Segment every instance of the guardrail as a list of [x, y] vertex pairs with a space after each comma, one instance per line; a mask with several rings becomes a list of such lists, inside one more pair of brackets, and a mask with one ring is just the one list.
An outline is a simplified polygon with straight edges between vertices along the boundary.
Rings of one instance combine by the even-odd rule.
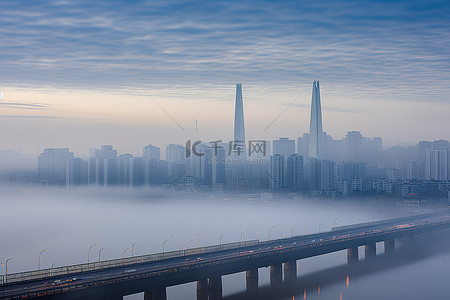
[[385, 224], [394, 223], [413, 220], [426, 218], [427, 217], [433, 217], [435, 216], [449, 213], [449, 210], [444, 210], [442, 211], [434, 212], [432, 213], [420, 214], [403, 217], [383, 220], [374, 221], [370, 222], [366, 222], [355, 224], [345, 225], [333, 227], [332, 226], [331, 231], [334, 231], [349, 230], [366, 226], [385, 225]]
[[259, 244], [259, 240], [250, 240], [252, 241], [239, 242], [188, 249], [139, 256], [88, 263], [45, 269], [7, 274], [9, 275], [0, 275], [0, 285], [11, 283], [35, 280], [40, 280], [57, 276], [74, 274], [85, 272], [96, 271], [104, 269], [127, 266], [158, 261], [167, 259], [183, 257], [218, 251], [221, 251], [249, 246], [253, 246]]
[[[0, 275], [0, 286], [11, 283], [35, 280], [39, 280], [63, 275], [67, 275], [100, 270], [109, 268], [122, 267], [138, 264], [153, 262], [167, 259], [183, 257], [225, 250], [270, 243], [275, 241], [258, 242], [260, 240], [254, 240], [250, 241], [230, 243], [226, 244], [203, 247], [159, 253], [132, 257], [80, 264], [47, 269], [7, 274], [9, 275]], [[448, 213], [448, 210], [442, 212], [425, 214], [386, 220], [336, 227], [332, 228], [332, 231], [341, 231], [353, 228], [381, 224], [385, 225], [390, 223], [423, 218]], [[298, 236], [293, 237], [276, 240], [277, 242], [281, 242], [300, 237]], [[316, 233], [308, 236], [318, 236], [326, 234], [326, 232], [321, 233]]]

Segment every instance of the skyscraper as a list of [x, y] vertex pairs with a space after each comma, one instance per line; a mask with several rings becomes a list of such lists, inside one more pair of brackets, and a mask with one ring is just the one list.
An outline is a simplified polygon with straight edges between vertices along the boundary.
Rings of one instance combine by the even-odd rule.
[[321, 142], [323, 134], [322, 131], [322, 122], [321, 105], [320, 94], [319, 81], [313, 81], [312, 97], [311, 108], [310, 124], [309, 147], [309, 157], [314, 158], [319, 158], [321, 154]]
[[[242, 85], [237, 83], [236, 88], [236, 95], [235, 110], [234, 131], [234, 140], [237, 141], [242, 142], [245, 149], [245, 138], [244, 117], [243, 106], [242, 89]], [[244, 152], [244, 158], [245, 156], [245, 150]]]
[[226, 164], [226, 182], [227, 188], [234, 190], [246, 189], [248, 177], [247, 174], [247, 162], [245, 138], [244, 117], [243, 107], [242, 88], [242, 84], [236, 84], [236, 91], [235, 113], [234, 126], [234, 139], [232, 147], [232, 156], [231, 162]]

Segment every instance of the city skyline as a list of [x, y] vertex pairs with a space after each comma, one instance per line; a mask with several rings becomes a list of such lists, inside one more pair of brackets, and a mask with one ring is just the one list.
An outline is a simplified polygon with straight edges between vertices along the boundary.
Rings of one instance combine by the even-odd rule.
[[[198, 120], [191, 116], [190, 117], [193, 124], [192, 128], [185, 127], [178, 122], [173, 116], [173, 115], [157, 102], [155, 102], [160, 108], [163, 115], [170, 120], [173, 128], [177, 128], [177, 133], [183, 133], [179, 135], [180, 139], [178, 141], [171, 139], [167, 139], [165, 143], [154, 142], [160, 140], [157, 134], [149, 138], [147, 142], [137, 141], [133, 146], [131, 151], [124, 150], [122, 153], [131, 153], [134, 155], [140, 155], [142, 147], [148, 144], [156, 145], [162, 148], [171, 143], [184, 144], [186, 140], [195, 138], [205, 140], [201, 135], [197, 135]], [[244, 115], [249, 112], [250, 116], [252, 112], [250, 109], [247, 113], [243, 107], [242, 94], [242, 84], [236, 84], [234, 107], [234, 129], [232, 134], [222, 128], [220, 130], [220, 137], [214, 134], [210, 134], [210, 140], [225, 137], [229, 137], [229, 141], [235, 139], [236, 134], [239, 136], [243, 134], [244, 138], [247, 127], [244, 126]], [[303, 133], [308, 132], [310, 133], [312, 129], [312, 118], [316, 113], [311, 110], [317, 106], [317, 99], [319, 104], [318, 111], [322, 110], [318, 82], [313, 81], [312, 100], [306, 108], [309, 110], [308, 119], [303, 121], [308, 123], [310, 127], [304, 128], [303, 132], [299, 131], [297, 135], [291, 136], [282, 132], [269, 135], [269, 138], [262, 138], [265, 140], [275, 140], [280, 137], [287, 137], [295, 139], [301, 138]], [[68, 148], [75, 149], [74, 151], [77, 155], [87, 157], [88, 155], [88, 149], [99, 145], [100, 144], [109, 144], [120, 145], [123, 143], [107, 143], [107, 142], [116, 139], [110, 139], [105, 143], [98, 143], [81, 146], [80, 144], [75, 144], [72, 142], [59, 142], [58, 145], [52, 148]], [[285, 122], [284, 120], [280, 120], [292, 106], [296, 106], [295, 103], [290, 103], [277, 115], [275, 116], [264, 130], [258, 130], [264, 133], [257, 136], [252, 136], [253, 139], [261, 139], [260, 136], [267, 136], [267, 131], [271, 128], [273, 124], [277, 124]], [[412, 146], [423, 140], [446, 140], [445, 135], [446, 134], [438, 136], [437, 138], [427, 138], [420, 140], [413, 140], [407, 143], [383, 144], [384, 148], [395, 146]], [[41, 142], [40, 145], [35, 147], [35, 151], [23, 151], [24, 153], [33, 154], [38, 154], [44, 149], [50, 147]], [[336, 139], [345, 138], [345, 135], [352, 131], [359, 132], [361, 131], [356, 128], [352, 130], [340, 133]], [[13, 150], [18, 152], [22, 152], [22, 148], [20, 144], [18, 148], [10, 147], [11, 148], [6, 147], [0, 150]], [[231, 118], [227, 117], [222, 111], [220, 117], [228, 120], [227, 123], [230, 123]], [[254, 124], [247, 122], [247, 126], [254, 129]], [[245, 131], [237, 133], [236, 128], [239, 128], [244, 127], [238, 131]], [[76, 140], [82, 140], [83, 136], [78, 136]], [[140, 130], [146, 131], [147, 128], [141, 127]], [[379, 136], [375, 131], [373, 137]], [[328, 132], [322, 130], [323, 134], [328, 134]], [[26, 120], [29, 118], [23, 117], [25, 118], [16, 118]], [[323, 117], [319, 117], [320, 121], [322, 121]], [[84, 127], [83, 129], [88, 131], [88, 128]], [[115, 127], [117, 130], [123, 129]], [[181, 138], [186, 137], [185, 141]], [[53, 128], [53, 130], [58, 130], [57, 128]], [[293, 131], [297, 131], [295, 127]], [[130, 149], [130, 147], [123, 147], [126, 148]], [[242, 117], [242, 123], [240, 120]], [[335, 136], [330, 137], [335, 138]]]
[[8, 182], [8, 178], [17, 178], [24, 183], [51, 185], [80, 186], [85, 185], [143, 187], [163, 185], [176, 189], [221, 192], [227, 191], [254, 192], [285, 192], [336, 197], [354, 194], [383, 194], [401, 197], [434, 196], [442, 194], [447, 186], [450, 175], [450, 145], [448, 141], [442, 140], [431, 142], [423, 141], [412, 147], [383, 149], [383, 140], [379, 137], [364, 137], [360, 131], [348, 131], [344, 139], [335, 139], [322, 130], [322, 119], [319, 81], [314, 80], [311, 94], [310, 119], [310, 132], [304, 134], [296, 140], [284, 136], [274, 141], [246, 139], [245, 133], [242, 84], [236, 84], [235, 106], [233, 140], [227, 141], [217, 139], [212, 141], [188, 140], [185, 145], [171, 143], [166, 146], [165, 158], [161, 160], [161, 149], [150, 144], [142, 148], [142, 156], [135, 156], [131, 154], [121, 154], [111, 145], [102, 145], [100, 149], [89, 148], [89, 158], [78, 158], [67, 148], [47, 148], [39, 155], [37, 176], [32, 170], [5, 172], [0, 180]]
[[[338, 139], [350, 131], [360, 131], [369, 136], [381, 136], [387, 145], [414, 143], [421, 140], [449, 139], [449, 98], [448, 5], [445, 1], [408, 3], [402, 2], [376, 3], [364, 1], [329, 2], [325, 5], [294, 2], [276, 3], [261, 1], [246, 3], [222, 2], [216, 5], [196, 1], [184, 2], [137, 2], [132, 5], [127, 3], [43, 1], [26, 6], [15, 1], [2, 1], [0, 8], [2, 30], [0, 38], [9, 42], [1, 44], [0, 107], [0, 127], [9, 129], [0, 132], [0, 148], [36, 154], [46, 147], [68, 147], [79, 153], [91, 146], [101, 144], [115, 144], [126, 153], [136, 153], [149, 142], [162, 146], [174, 141], [184, 141], [195, 136], [194, 119], [198, 121], [198, 136], [206, 141], [219, 137], [231, 141], [233, 124], [228, 117], [233, 110], [234, 84], [240, 81], [245, 87], [247, 136], [272, 140], [281, 136], [298, 137], [309, 129], [310, 82], [315, 78], [322, 82], [323, 130]], [[264, 129], [281, 114], [269, 129]]]

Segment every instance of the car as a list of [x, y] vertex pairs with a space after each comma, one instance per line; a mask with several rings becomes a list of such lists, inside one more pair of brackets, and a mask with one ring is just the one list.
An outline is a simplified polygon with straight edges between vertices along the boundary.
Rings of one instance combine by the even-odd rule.
[[203, 261], [203, 260], [200, 256], [199, 258], [198, 256], [197, 261]]

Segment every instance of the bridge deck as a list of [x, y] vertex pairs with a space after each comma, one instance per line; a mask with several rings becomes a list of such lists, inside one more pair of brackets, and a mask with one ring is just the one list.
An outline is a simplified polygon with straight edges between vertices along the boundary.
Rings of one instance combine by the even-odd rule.
[[165, 287], [238, 272], [319, 255], [368, 244], [442, 229], [450, 228], [450, 214], [447, 210], [442, 212], [360, 224], [335, 228], [328, 232], [262, 242], [256, 240], [247, 242], [228, 244], [178, 251], [141, 256], [104, 262], [63, 267], [55, 269], [16, 273], [1, 277], [0, 294], [2, 299], [16, 299], [31, 298], [62, 294], [66, 295], [85, 295], [102, 292], [106, 289], [116, 290], [123, 294], [130, 294], [143, 291], [145, 288], [161, 286]]

